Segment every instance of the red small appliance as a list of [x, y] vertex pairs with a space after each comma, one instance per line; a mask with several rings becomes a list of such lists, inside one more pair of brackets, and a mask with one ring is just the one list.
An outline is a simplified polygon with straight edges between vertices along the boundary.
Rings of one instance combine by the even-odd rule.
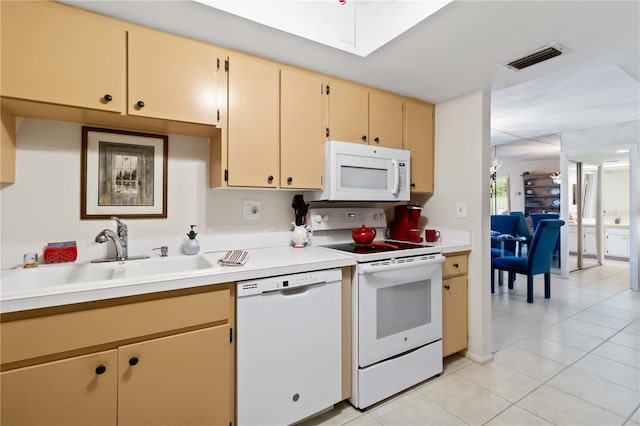
[[422, 211], [422, 207], [410, 205], [400, 205], [395, 206], [394, 219], [390, 225], [390, 238], [394, 240], [407, 241], [418, 243], [422, 241], [422, 239], [418, 226], [418, 222]]

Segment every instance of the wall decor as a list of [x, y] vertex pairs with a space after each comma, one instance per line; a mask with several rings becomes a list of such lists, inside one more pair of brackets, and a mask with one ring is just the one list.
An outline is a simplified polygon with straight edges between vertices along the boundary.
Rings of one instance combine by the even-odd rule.
[[82, 126], [81, 176], [81, 219], [107, 219], [113, 216], [124, 218], [167, 218], [167, 179], [168, 157], [168, 136], [161, 135]]

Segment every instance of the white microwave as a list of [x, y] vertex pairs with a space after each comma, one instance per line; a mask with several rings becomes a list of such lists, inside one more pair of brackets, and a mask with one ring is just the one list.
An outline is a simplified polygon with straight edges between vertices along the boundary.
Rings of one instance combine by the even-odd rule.
[[324, 200], [331, 201], [408, 201], [410, 197], [410, 151], [406, 150], [389, 148], [337, 141], [325, 141], [323, 187], [322, 191], [305, 192], [305, 199], [316, 201]]

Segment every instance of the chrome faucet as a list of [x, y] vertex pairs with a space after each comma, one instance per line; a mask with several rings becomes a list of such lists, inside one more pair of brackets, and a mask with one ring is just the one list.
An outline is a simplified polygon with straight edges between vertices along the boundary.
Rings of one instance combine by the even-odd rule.
[[99, 243], [104, 243], [111, 239], [114, 243], [116, 250], [116, 258], [112, 260], [128, 260], [128, 234], [126, 225], [116, 217], [110, 217], [117, 222], [117, 234], [109, 229], [104, 229], [95, 237], [95, 241]]

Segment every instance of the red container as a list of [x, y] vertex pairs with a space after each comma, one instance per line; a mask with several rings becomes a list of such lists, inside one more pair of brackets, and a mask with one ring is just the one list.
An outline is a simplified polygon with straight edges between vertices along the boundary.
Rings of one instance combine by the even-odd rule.
[[74, 262], [77, 258], [77, 249], [75, 241], [68, 241], [70, 242], [53, 243], [49, 243], [45, 249], [43, 255], [43, 262], [48, 264], [53, 263], [57, 263]]

